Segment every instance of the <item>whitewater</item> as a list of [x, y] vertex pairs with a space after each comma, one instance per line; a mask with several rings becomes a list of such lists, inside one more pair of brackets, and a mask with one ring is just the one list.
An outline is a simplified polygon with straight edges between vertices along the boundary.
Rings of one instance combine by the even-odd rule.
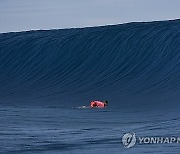
[[[174, 20], [170, 21], [138, 22], [115, 25], [95, 27], [49, 30], [27, 31], [22, 32], [0, 33], [0, 144], [0, 153], [93, 153], [180, 153], [179, 144], [136, 144], [129, 149], [125, 148], [122, 142], [122, 138], [125, 133], [133, 132], [138, 136], [180, 137], [180, 124], [179, 120], [180, 98], [180, 20]], [[88, 107], [91, 100], [108, 100], [109, 104], [107, 108], [103, 109], [92, 109]]]

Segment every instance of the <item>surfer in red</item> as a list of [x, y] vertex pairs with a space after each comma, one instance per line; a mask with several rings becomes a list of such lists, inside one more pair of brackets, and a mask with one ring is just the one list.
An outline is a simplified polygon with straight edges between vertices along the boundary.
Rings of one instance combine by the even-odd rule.
[[108, 102], [109, 101], [102, 101], [104, 102], [100, 101], [93, 101], [90, 103], [90, 107], [93, 108], [105, 108], [107, 106]]

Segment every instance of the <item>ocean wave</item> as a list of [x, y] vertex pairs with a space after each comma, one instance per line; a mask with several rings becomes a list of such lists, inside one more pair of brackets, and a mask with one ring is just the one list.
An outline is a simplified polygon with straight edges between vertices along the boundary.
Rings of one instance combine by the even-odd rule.
[[131, 23], [118, 25], [97, 27], [56, 30], [20, 32], [16, 33], [6, 33], [0, 34], [0, 101], [33, 102], [41, 101], [46, 102], [58, 102], [66, 104], [71, 103], [80, 104], [84, 101], [89, 101], [93, 99], [100, 99], [113, 101], [117, 104], [121, 104], [131, 102], [147, 102], [151, 103], [156, 102], [178, 102], [180, 99], [180, 26], [180, 20], [166, 21], [139, 23]]

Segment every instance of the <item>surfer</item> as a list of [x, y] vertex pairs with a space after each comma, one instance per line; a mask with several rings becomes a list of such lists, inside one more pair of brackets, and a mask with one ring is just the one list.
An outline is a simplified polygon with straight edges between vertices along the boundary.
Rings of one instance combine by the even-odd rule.
[[104, 108], [108, 105], [108, 101], [93, 101], [90, 103], [90, 107], [93, 108]]

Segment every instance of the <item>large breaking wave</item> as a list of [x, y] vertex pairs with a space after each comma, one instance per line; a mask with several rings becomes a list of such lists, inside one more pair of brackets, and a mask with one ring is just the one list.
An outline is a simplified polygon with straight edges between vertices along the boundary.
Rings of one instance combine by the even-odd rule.
[[167, 21], [140, 23], [132, 23], [119, 25], [88, 28], [56, 30], [20, 32], [16, 33], [8, 33], [0, 34], [0, 102], [9, 102], [36, 103], [40, 102], [53, 104], [54, 103], [63, 105], [76, 104], [84, 104], [91, 100], [96, 99], [108, 100], [116, 105], [145, 103], [146, 105], [163, 104], [177, 104], [180, 99], [180, 20]]

